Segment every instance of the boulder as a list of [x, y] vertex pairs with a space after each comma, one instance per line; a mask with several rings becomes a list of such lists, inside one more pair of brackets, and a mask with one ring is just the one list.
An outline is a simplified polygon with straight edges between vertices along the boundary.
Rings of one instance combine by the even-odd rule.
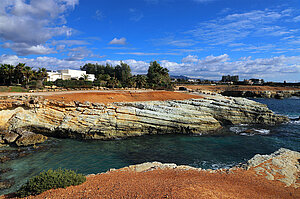
[[42, 143], [46, 140], [47, 140], [47, 137], [40, 134], [36, 134], [27, 130], [19, 129], [18, 128], [16, 132], [21, 136], [15, 143], [18, 146], [28, 146], [37, 144]]
[[16, 141], [19, 136], [19, 134], [11, 132], [4, 134], [3, 139], [5, 141], [7, 142], [5, 143], [12, 143]]

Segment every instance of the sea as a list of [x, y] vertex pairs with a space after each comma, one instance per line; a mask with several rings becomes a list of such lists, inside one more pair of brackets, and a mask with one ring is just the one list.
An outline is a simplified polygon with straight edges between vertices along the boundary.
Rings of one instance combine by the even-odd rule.
[[[84, 174], [96, 174], [101, 172], [105, 172], [111, 168], [121, 168], [130, 165], [148, 162], [157, 161], [165, 163], [175, 163], [179, 165], [188, 165], [199, 168], [208, 169], [228, 168], [245, 162], [256, 154], [269, 154], [283, 147], [300, 152], [300, 120], [273, 126], [239, 124], [241, 125], [228, 126], [223, 129], [222, 135], [214, 136], [207, 136], [185, 135], [180, 133], [171, 135], [151, 135], [117, 140], [105, 141], [83, 141], [68, 139], [60, 139], [50, 138], [47, 142], [41, 145], [46, 147], [46, 150], [33, 150], [29, 149], [30, 155], [0, 164], [0, 168], [11, 168], [12, 170], [2, 175], [2, 180], [7, 179], [14, 179], [15, 185], [8, 189], [0, 190], [0, 195], [9, 193], [15, 191], [31, 177], [36, 175], [43, 170], [62, 168], [72, 169]], [[300, 98], [294, 97], [282, 100], [274, 99], [252, 99], [252, 100], [265, 104], [274, 112], [278, 114], [285, 115], [292, 119], [300, 118]], [[247, 134], [244, 130], [249, 130]]]

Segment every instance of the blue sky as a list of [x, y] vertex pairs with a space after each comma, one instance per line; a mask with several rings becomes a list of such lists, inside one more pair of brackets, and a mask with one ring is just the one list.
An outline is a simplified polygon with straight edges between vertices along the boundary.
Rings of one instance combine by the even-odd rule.
[[186, 75], [192, 77], [211, 79], [218, 79], [225, 74], [239, 75], [240, 79], [249, 78], [263, 78], [269, 81], [286, 81], [291, 82], [300, 81], [300, 0], [126, 0], [0, 0], [0, 63], [16, 64], [22, 62], [34, 67], [45, 67], [49, 69], [56, 69], [69, 68], [76, 69], [88, 62], [103, 64], [107, 62], [116, 65], [121, 60], [129, 64], [134, 74], [146, 74], [150, 61], [157, 60], [174, 75]]

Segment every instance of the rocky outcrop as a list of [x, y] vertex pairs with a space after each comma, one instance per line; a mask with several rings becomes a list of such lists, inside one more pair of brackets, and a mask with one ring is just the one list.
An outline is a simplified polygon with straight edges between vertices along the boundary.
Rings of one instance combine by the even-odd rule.
[[294, 96], [300, 96], [300, 90], [294, 90], [276, 91], [261, 91], [241, 90], [227, 90], [229, 91], [224, 91], [220, 93], [225, 96], [240, 97], [248, 97], [267, 98], [272, 98], [281, 99], [288, 98]]
[[5, 130], [1, 132], [0, 133], [0, 144], [4, 145], [7, 144], [12, 144], [18, 146], [27, 146], [34, 145], [39, 143], [43, 143], [46, 139], [47, 141], [47, 137], [43, 135], [34, 133], [27, 130], [25, 129], [20, 128], [13, 130], [9, 131]]
[[282, 148], [277, 151], [269, 155], [256, 155], [248, 161], [246, 165], [241, 164], [232, 168], [228, 169], [218, 169], [216, 170], [197, 168], [185, 165], [177, 165], [173, 163], [149, 162], [144, 163], [135, 165], [131, 165], [117, 170], [115, 169], [110, 169], [109, 172], [120, 171], [144, 172], [151, 171], [157, 169], [169, 169], [188, 170], [192, 170], [204, 172], [215, 173], [224, 173], [229, 174], [234, 173], [237, 169], [248, 170], [250, 173], [252, 169], [260, 176], [265, 176], [269, 180], [277, 180], [283, 182], [287, 186], [300, 187], [300, 183], [296, 181], [300, 178], [299, 173], [300, 175], [300, 153], [298, 152], [289, 150], [289, 149]]
[[[264, 105], [247, 99], [218, 96], [207, 96], [204, 98], [185, 100], [159, 101], [116, 103], [108, 104], [109, 105], [88, 102], [82, 103], [78, 102], [64, 103], [65, 102], [37, 99], [28, 99], [27, 101], [13, 102], [13, 105], [6, 105], [7, 109], [0, 111], [0, 124], [7, 130], [13, 133], [17, 133], [17, 129], [23, 129], [49, 136], [88, 139], [108, 139], [142, 135], [147, 134], [180, 133], [207, 134], [214, 133], [223, 126], [229, 124], [249, 123], [254, 124], [266, 124], [271, 125], [288, 121], [287, 117], [276, 115]], [[15, 134], [11, 134], [6, 140], [15, 138]], [[41, 138], [36, 140], [43, 140]]]
[[269, 180], [278, 180], [284, 183], [288, 186], [294, 185], [296, 187], [300, 187], [300, 183], [296, 181], [300, 179], [300, 153], [298, 152], [289, 150], [289, 149], [282, 148], [277, 151], [269, 155], [262, 155], [256, 154], [253, 158], [249, 160], [246, 166], [247, 169], [253, 169], [257, 175], [261, 175], [265, 176]]

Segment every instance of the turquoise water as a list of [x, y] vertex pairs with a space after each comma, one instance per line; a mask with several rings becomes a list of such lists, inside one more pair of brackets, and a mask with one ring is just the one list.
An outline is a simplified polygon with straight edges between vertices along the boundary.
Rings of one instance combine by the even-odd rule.
[[[51, 139], [45, 145], [50, 146], [47, 150], [36, 152], [28, 156], [5, 163], [0, 166], [4, 168], [9, 167], [14, 170], [2, 176], [5, 178], [15, 178], [16, 184], [10, 189], [0, 191], [0, 195], [14, 191], [20, 186], [26, 182], [28, 178], [37, 174], [43, 170], [51, 168], [55, 169], [59, 167], [73, 169], [85, 174], [97, 173], [106, 171], [110, 168], [119, 168], [130, 165], [150, 161], [157, 161], [188, 165], [196, 167], [216, 169], [222, 167], [229, 167], [245, 161], [258, 153], [263, 154], [267, 154], [275, 151], [282, 147], [288, 148], [293, 150], [300, 151], [300, 122], [293, 122], [275, 126], [255, 126], [241, 125], [226, 127], [223, 136], [212, 136], [172, 135], [166, 135], [146, 136], [110, 141], [81, 141], [66, 139]], [[280, 100], [272, 99], [256, 99], [254, 100], [267, 104], [274, 112], [294, 117], [300, 117], [300, 99], [291, 99]], [[256, 135], [248, 134], [238, 135], [238, 133], [247, 129], [253, 129], [257, 134]]]

